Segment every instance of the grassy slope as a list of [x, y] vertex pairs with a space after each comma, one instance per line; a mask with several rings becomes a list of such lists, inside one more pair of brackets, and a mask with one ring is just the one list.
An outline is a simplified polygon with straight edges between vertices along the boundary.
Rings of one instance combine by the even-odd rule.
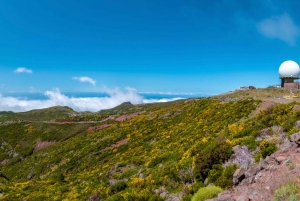
[[68, 107], [57, 106], [53, 106], [55, 107], [52, 107], [40, 110], [32, 110], [32, 111], [16, 113], [8, 111], [4, 111], [0, 112], [0, 122], [11, 121], [25, 121], [23, 120], [30, 121], [48, 121], [60, 118], [65, 118], [69, 116], [71, 114], [78, 114], [78, 112], [77, 112], [72, 109]]
[[[163, 186], [171, 193], [182, 192], [186, 194], [193, 193], [192, 187], [187, 184], [201, 181], [196, 175], [188, 176], [187, 170], [191, 169], [195, 172], [199, 166], [198, 155], [203, 150], [209, 148], [213, 143], [224, 141], [231, 146], [238, 144], [245, 144], [254, 149], [257, 145], [255, 138], [260, 129], [273, 125], [280, 125], [289, 130], [300, 115], [291, 109], [295, 103], [277, 106], [267, 114], [259, 115], [253, 119], [248, 118], [249, 114], [255, 109], [260, 102], [252, 99], [235, 102], [222, 102], [216, 98], [207, 98], [197, 100], [187, 101], [183, 100], [169, 103], [129, 106], [107, 110], [94, 114], [98, 120], [105, 118], [109, 115], [118, 115], [140, 111], [145, 111], [138, 116], [120, 123], [116, 121], [110, 120], [111, 126], [98, 131], [86, 132], [87, 126], [104, 124], [108, 122], [93, 124], [72, 124], [68, 125], [52, 124], [45, 124], [41, 122], [24, 123], [5, 125], [0, 126], [0, 138], [7, 143], [1, 146], [2, 159], [8, 158], [9, 162], [1, 167], [2, 171], [10, 178], [11, 182], [1, 181], [0, 190], [3, 194], [2, 200], [85, 200], [94, 193], [98, 193], [102, 199], [120, 200], [120, 196], [126, 200], [138, 200], [161, 199], [153, 195], [153, 191]], [[32, 148], [38, 140], [56, 140], [56, 144], [33, 153], [25, 150]], [[23, 155], [23, 159], [6, 155], [7, 150]], [[109, 185], [114, 180], [124, 180], [115, 185]], [[31, 180], [27, 182], [27, 175], [34, 175]], [[32, 125], [34, 130], [28, 134], [28, 128]], [[139, 178], [140, 173], [146, 175], [145, 179]], [[87, 115], [92, 119], [92, 114]], [[277, 114], [281, 114], [279, 119]]]

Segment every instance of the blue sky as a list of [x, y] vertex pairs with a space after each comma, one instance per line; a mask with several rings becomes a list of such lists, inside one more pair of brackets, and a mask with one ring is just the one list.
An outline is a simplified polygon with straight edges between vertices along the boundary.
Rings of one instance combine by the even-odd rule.
[[61, 92], [78, 91], [88, 91], [95, 92], [115, 87], [124, 88], [128, 86], [133, 88], [140, 92], [163, 92], [186, 93], [217, 94], [232, 90], [244, 85], [253, 85], [257, 87], [266, 87], [273, 84], [279, 84], [278, 71], [280, 64], [286, 60], [293, 60], [300, 63], [299, 53], [300, 21], [299, 12], [300, 2], [293, 0], [280, 1], [272, 0], [218, 0], [214, 1], [194, 0], [151, 1], [137, 0], [120, 1], [108, 0], [89, 0], [85, 1], [71, 0], [45, 0], [41, 1], [29, 0], [2, 0], [0, 8], [0, 67], [1, 71], [0, 86], [0, 93], [13, 91], [22, 92], [51, 90], [57, 87]]

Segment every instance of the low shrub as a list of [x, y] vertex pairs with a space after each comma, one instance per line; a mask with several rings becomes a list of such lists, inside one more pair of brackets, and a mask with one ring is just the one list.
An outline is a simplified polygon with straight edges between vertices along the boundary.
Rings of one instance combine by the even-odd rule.
[[232, 187], [232, 183], [233, 175], [236, 169], [238, 168], [237, 165], [234, 165], [228, 166], [224, 168], [219, 164], [218, 165], [214, 165], [212, 170], [209, 171], [208, 178], [209, 182], [216, 184], [215, 185], [220, 187], [224, 189], [228, 189], [228, 188]]
[[143, 201], [162, 201], [164, 200], [160, 195], [154, 194], [148, 189], [139, 190], [133, 189], [129, 189], [125, 191], [117, 194], [113, 195], [106, 199], [108, 201], [129, 201], [136, 201], [134, 200]]
[[218, 165], [213, 165], [213, 168], [209, 171], [208, 176], [208, 181], [211, 183], [215, 183], [222, 174], [223, 170], [223, 168], [221, 164], [216, 164]]
[[292, 130], [291, 128], [287, 134], [287, 136], [289, 139], [291, 135], [296, 133], [300, 131], [300, 128], [292, 128]]
[[202, 182], [198, 182], [194, 183], [191, 187], [191, 191], [190, 192], [191, 194], [195, 194], [199, 189], [205, 187], [206, 185]]
[[123, 196], [116, 194], [118, 195], [114, 195], [108, 198], [107, 201], [124, 201], [125, 199], [124, 200]]
[[190, 194], [186, 195], [182, 198], [182, 201], [191, 201], [191, 200], [193, 196]]
[[206, 187], [199, 189], [197, 193], [192, 197], [191, 201], [206, 201], [204, 200], [210, 199], [216, 197], [219, 193], [223, 191], [220, 187], [214, 186], [208, 186], [210, 187]]
[[287, 200], [292, 201], [296, 201], [300, 199], [300, 192], [299, 188], [297, 184], [297, 182], [292, 182], [290, 183], [285, 185], [279, 188], [276, 192], [274, 196], [274, 200], [277, 201]]
[[215, 185], [216, 185], [224, 189], [228, 189], [232, 187], [233, 183], [233, 176], [234, 172], [238, 169], [238, 166], [236, 165], [232, 165], [225, 167], [225, 168], [222, 173], [220, 177], [216, 180]]
[[134, 175], [138, 173], [138, 170], [136, 169], [135, 169], [130, 168], [126, 169], [123, 173], [119, 175], [119, 179], [129, 178]]
[[277, 149], [276, 144], [274, 143], [268, 142], [267, 140], [263, 140], [260, 144], [259, 146], [260, 148], [262, 157], [265, 158], [265, 157], [270, 155], [276, 151]]
[[294, 126], [297, 120], [294, 116], [293, 118], [291, 118], [285, 121], [283, 125], [283, 130], [286, 132], [290, 131]]
[[260, 162], [260, 158], [263, 158], [261, 152], [257, 152], [254, 156], [255, 163], [259, 163]]
[[119, 182], [115, 184], [110, 187], [110, 192], [111, 196], [113, 194], [115, 194], [121, 191], [126, 189], [127, 187], [127, 183], [124, 181], [120, 181], [122, 182]]

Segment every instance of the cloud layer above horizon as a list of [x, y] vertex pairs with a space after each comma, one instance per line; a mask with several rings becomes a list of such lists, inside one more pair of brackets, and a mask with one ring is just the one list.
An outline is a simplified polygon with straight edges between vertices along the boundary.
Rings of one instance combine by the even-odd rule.
[[107, 109], [112, 108], [119, 105], [124, 102], [130, 102], [133, 104], [151, 103], [158, 102], [166, 102], [180, 99], [181, 98], [159, 99], [146, 99], [138, 94], [134, 88], [127, 87], [125, 90], [120, 90], [119, 88], [111, 89], [105, 89], [108, 96], [104, 97], [69, 97], [61, 93], [59, 89], [55, 89], [50, 91], [47, 91], [43, 94], [48, 98], [45, 100], [26, 100], [14, 97], [8, 96], [5, 97], [0, 94], [0, 111], [4, 111], [23, 112], [35, 109], [41, 109], [56, 106], [67, 106], [77, 111], [87, 111], [96, 112], [102, 109]]

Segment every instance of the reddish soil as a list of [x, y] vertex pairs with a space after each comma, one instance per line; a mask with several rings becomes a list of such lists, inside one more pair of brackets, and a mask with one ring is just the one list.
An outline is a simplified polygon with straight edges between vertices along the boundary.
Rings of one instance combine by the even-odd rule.
[[113, 124], [105, 124], [98, 126], [90, 127], [86, 130], [89, 132], [103, 129], [112, 125]]
[[122, 122], [126, 120], [134, 117], [139, 115], [143, 113], [144, 112], [135, 112], [137, 113], [133, 113], [128, 115], [123, 115], [117, 118], [116, 117], [116, 121]]
[[55, 141], [51, 142], [52, 141], [39, 141], [41, 142], [37, 142], [35, 146], [34, 151], [37, 151], [49, 146], [50, 146], [56, 143]]

